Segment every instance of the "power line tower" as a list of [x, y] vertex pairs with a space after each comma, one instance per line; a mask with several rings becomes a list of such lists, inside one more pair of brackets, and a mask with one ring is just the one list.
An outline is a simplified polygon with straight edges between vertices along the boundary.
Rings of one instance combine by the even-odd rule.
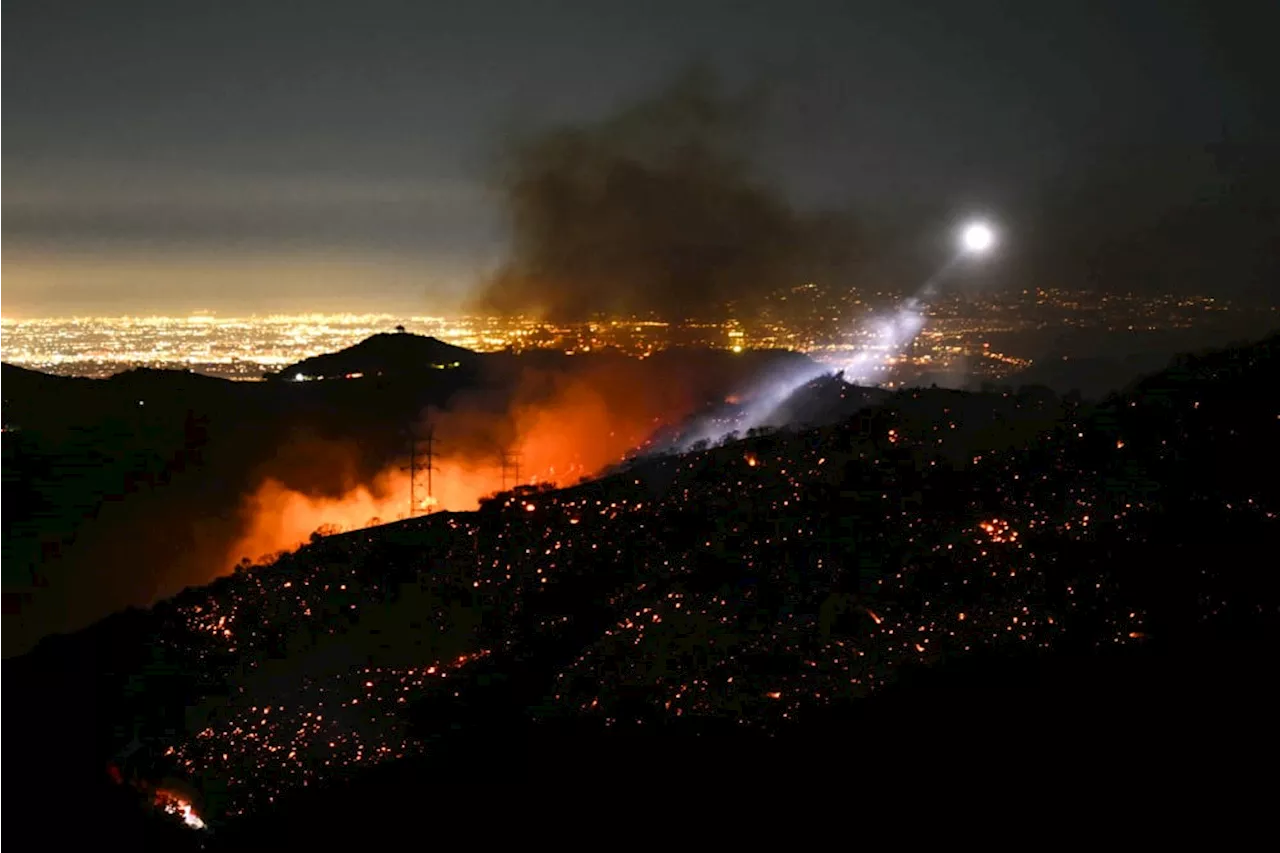
[[[429, 513], [434, 509], [434, 499], [432, 473], [436, 468], [433, 463], [435, 438], [433, 424], [428, 424], [424, 436], [419, 436], [415, 433], [410, 433], [410, 465], [401, 468], [410, 472], [409, 518], [424, 512]], [[419, 484], [419, 476], [422, 472], [426, 474], [426, 494], [425, 507], [420, 505], [417, 495]]]
[[502, 490], [506, 492], [508, 485], [508, 474], [512, 474], [513, 486], [519, 486], [520, 482], [520, 460], [522, 455], [519, 451], [505, 450], [501, 452], [502, 472]]

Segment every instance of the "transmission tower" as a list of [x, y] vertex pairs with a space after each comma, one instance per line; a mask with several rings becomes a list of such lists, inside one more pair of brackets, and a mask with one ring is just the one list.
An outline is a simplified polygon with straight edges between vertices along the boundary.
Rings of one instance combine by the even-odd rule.
[[505, 450], [501, 452], [502, 468], [502, 490], [507, 491], [508, 477], [509, 471], [513, 476], [513, 486], [519, 486], [520, 482], [520, 462], [521, 454], [519, 451]]
[[[410, 472], [409, 518], [424, 512], [431, 513], [434, 507], [434, 499], [432, 473], [436, 468], [433, 463], [434, 453], [434, 424], [428, 424], [423, 437], [411, 432], [410, 439], [410, 464], [402, 469]], [[419, 485], [419, 476], [422, 472], [426, 474], [426, 508], [421, 507], [417, 498], [417, 492]]]

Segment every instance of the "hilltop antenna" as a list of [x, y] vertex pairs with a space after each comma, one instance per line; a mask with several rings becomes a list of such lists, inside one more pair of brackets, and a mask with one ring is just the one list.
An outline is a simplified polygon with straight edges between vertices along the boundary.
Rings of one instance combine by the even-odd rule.
[[[432, 474], [436, 467], [433, 463], [434, 455], [434, 424], [428, 424], [425, 435], [420, 437], [411, 432], [410, 443], [410, 465], [401, 469], [410, 472], [409, 518], [421, 513], [431, 513], [435, 505]], [[416, 496], [419, 472], [426, 472], [426, 508], [420, 507]], [[425, 449], [420, 452], [419, 447], [425, 443]]]

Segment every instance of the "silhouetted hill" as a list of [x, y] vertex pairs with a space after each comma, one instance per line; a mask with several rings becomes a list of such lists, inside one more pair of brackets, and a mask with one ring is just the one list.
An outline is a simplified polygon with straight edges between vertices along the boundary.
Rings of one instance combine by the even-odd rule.
[[88, 379], [56, 376], [6, 363], [0, 363], [0, 385], [3, 389], [6, 421], [11, 420], [7, 412], [10, 400], [20, 400], [39, 395], [46, 395], [76, 387], [86, 387], [93, 382]]
[[[716, 796], [746, 788], [757, 794], [826, 798], [836, 790], [872, 800], [896, 798], [932, 779], [940, 786], [955, 785], [954, 803], [973, 797], [1072, 797], [1084, 783], [1094, 792], [1120, 788], [1134, 796], [1205, 795], [1248, 786], [1237, 774], [1240, 755], [1275, 755], [1274, 715], [1280, 704], [1257, 676], [1266, 666], [1264, 653], [1239, 657], [1240, 646], [1206, 644], [1195, 650], [1140, 649], [1044, 657], [983, 657], [922, 673], [871, 698], [808, 716], [784, 732], [766, 737], [733, 724], [671, 722], [648, 730], [612, 731], [602, 726], [528, 726], [494, 729], [442, 763], [426, 759], [399, 762], [370, 770], [355, 781], [314, 792], [227, 830], [214, 844], [228, 850], [257, 841], [320, 845], [353, 825], [410, 829], [419, 823], [414, 804], [431, 803], [447, 810], [454, 821], [481, 819], [503, 790], [596, 800], [607, 783], [607, 796]], [[1187, 693], [1187, 672], [1205, 672], [1203, 689]], [[1140, 783], [1123, 770], [1141, 767]]]
[[828, 375], [809, 382], [791, 394], [773, 415], [771, 420], [778, 424], [818, 426], [830, 424], [846, 419], [871, 406], [882, 403], [891, 398], [893, 393], [880, 388], [856, 386], [843, 381], [840, 377]]
[[178, 393], [199, 393], [230, 387], [236, 384], [229, 380], [205, 375], [188, 370], [158, 369], [142, 367], [126, 370], [109, 377], [106, 381], [123, 388], [142, 390], [153, 389], [165, 394]]
[[408, 333], [381, 333], [340, 351], [312, 357], [288, 366], [267, 378], [292, 380], [301, 375], [310, 379], [338, 379], [357, 374], [367, 377], [412, 375], [428, 370], [446, 370], [461, 367], [474, 368], [482, 356], [472, 351], [443, 342], [435, 338]]
[[1254, 345], [1189, 357], [1093, 407], [1064, 402], [1040, 390], [985, 395], [912, 388], [820, 429], [780, 429], [683, 455], [640, 460], [618, 474], [564, 490], [517, 489], [469, 513], [447, 513], [323, 539], [276, 562], [185, 592], [150, 611], [122, 615], [11, 663], [5, 686], [33, 698], [20, 717], [5, 716], [6, 738], [51, 780], [90, 779], [111, 758], [144, 778], [181, 777], [195, 787], [225, 849], [279, 838], [320, 845], [345, 825], [416, 825], [415, 803], [456, 803], [461, 786], [727, 785], [747, 777], [766, 785], [825, 787], [840, 769], [874, 785], [970, 780], [985, 767], [1012, 768], [1036, 790], [1059, 791], [1115, 766], [1212, 785], [1230, 770], [1229, 753], [1274, 760], [1276, 704], [1264, 678], [1280, 624], [1280, 581], [1265, 562], [1279, 530], [1280, 489], [1268, 472], [1276, 465], [1280, 377], [1275, 335]]
[[[566, 354], [547, 351], [474, 355], [416, 335], [379, 335], [332, 358], [377, 358], [401, 371], [349, 381], [229, 382], [183, 371], [132, 370], [104, 380], [64, 378], [4, 365], [4, 485], [5, 655], [20, 653], [45, 634], [77, 628], [127, 605], [142, 605], [229, 570], [243, 554], [227, 554], [249, 521], [242, 504], [268, 477], [308, 496], [335, 498], [407, 463], [407, 431], [429, 412], [459, 412], [454, 430], [442, 429], [450, 452], [497, 464], [498, 448], [516, 433], [517, 410], [527, 415], [548, 404], [563, 418], [575, 404], [627, 414], [631, 427], [648, 427], [650, 416], [718, 400], [779, 365], [809, 362], [802, 356], [779, 352], [742, 353], [685, 348], [638, 361], [613, 353]], [[458, 359], [458, 369], [424, 369], [422, 358]], [[370, 368], [377, 360], [343, 364], [340, 369]]]

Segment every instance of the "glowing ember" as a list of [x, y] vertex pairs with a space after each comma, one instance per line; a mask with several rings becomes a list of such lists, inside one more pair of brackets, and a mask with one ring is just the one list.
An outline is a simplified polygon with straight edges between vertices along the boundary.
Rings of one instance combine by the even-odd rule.
[[978, 526], [990, 539], [993, 543], [1006, 544], [1015, 542], [1019, 535], [1017, 531], [1011, 529], [1008, 522], [1000, 519], [981, 522]]

